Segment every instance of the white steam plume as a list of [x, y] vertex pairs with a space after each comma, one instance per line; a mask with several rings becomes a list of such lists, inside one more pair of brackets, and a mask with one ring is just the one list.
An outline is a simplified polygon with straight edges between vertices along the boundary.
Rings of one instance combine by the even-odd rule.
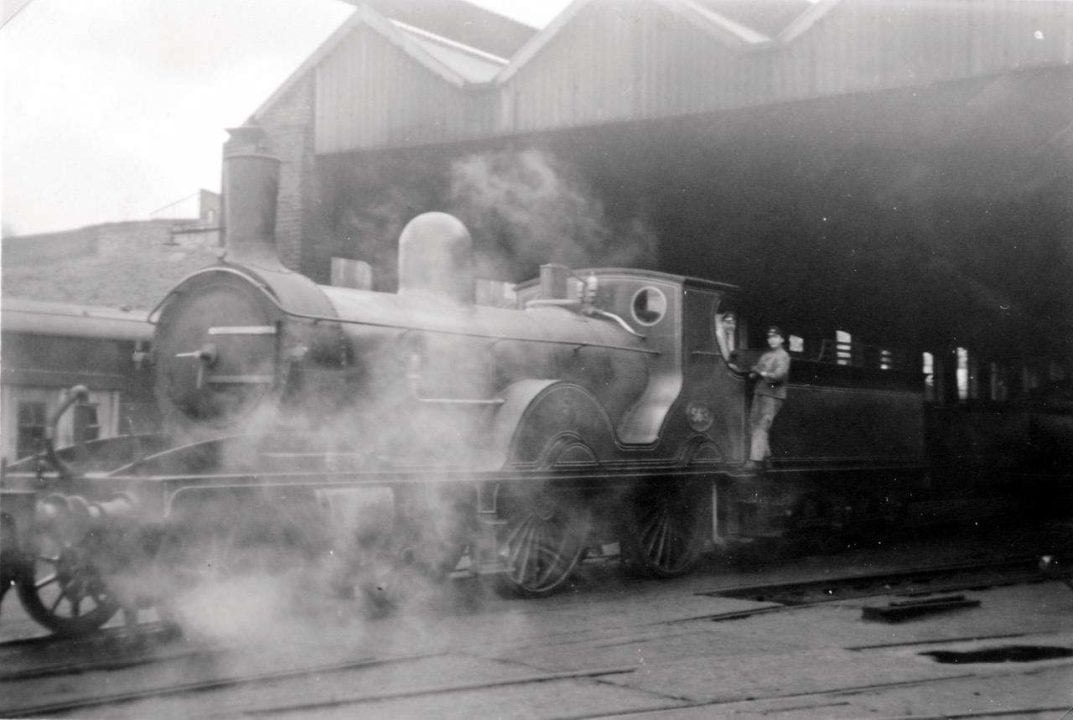
[[498, 277], [520, 273], [533, 275], [537, 265], [554, 262], [574, 267], [589, 265], [649, 265], [655, 256], [656, 239], [642, 210], [626, 219], [612, 219], [601, 201], [580, 175], [554, 156], [535, 149], [471, 155], [455, 161], [450, 170], [451, 204], [478, 242], [486, 267], [479, 268], [478, 274], [485, 277]]

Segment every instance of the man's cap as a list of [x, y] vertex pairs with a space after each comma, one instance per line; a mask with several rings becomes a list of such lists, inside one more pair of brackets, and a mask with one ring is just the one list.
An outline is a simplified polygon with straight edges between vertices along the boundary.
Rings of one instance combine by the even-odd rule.
[[767, 328], [766, 334], [768, 337], [775, 336], [785, 337], [784, 333], [780, 327], [772, 325]]

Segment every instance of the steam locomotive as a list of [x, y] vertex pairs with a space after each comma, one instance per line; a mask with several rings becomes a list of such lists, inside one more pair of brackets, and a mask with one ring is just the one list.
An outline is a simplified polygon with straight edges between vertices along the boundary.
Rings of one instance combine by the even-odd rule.
[[377, 557], [438, 578], [461, 567], [491, 578], [503, 593], [543, 596], [563, 587], [586, 551], [604, 541], [619, 542], [624, 563], [637, 572], [663, 578], [687, 573], [704, 551], [765, 537], [823, 538], [852, 523], [903, 522], [907, 499], [930, 482], [920, 371], [863, 367], [795, 357], [789, 401], [775, 428], [776, 458], [766, 473], [744, 472], [748, 439], [749, 351], [736, 286], [681, 276], [631, 269], [542, 267], [539, 279], [518, 286], [512, 308], [476, 304], [472, 240], [462, 222], [444, 213], [421, 214], [400, 234], [397, 294], [319, 285], [281, 265], [273, 246], [279, 161], [266, 152], [262, 131], [248, 126], [232, 131], [224, 156], [226, 257], [181, 281], [154, 311], [153, 370], [164, 432], [44, 452], [7, 468], [2, 484], [3, 572], [33, 617], [58, 634], [79, 634], [98, 628], [120, 610], [164, 603], [185, 587], [221, 548], [283, 547], [300, 563], [330, 553], [352, 569]]

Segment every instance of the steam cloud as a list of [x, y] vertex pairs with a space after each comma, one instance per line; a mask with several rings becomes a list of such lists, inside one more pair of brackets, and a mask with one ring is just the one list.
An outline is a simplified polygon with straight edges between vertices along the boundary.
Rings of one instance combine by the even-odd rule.
[[646, 265], [652, 262], [656, 249], [656, 237], [643, 215], [613, 220], [591, 188], [564, 163], [552, 155], [533, 149], [471, 155], [453, 162], [450, 171], [450, 203], [476, 239], [481, 252], [479, 276], [496, 278], [520, 274], [532, 276], [540, 263], [559, 263], [574, 267], [589, 265]]
[[[378, 470], [421, 459], [428, 483], [418, 487], [264, 491], [253, 498], [225, 498], [218, 508], [192, 507], [191, 514], [206, 535], [238, 533], [238, 540], [225, 549], [229, 557], [212, 557], [212, 548], [195, 543], [178, 571], [203, 570], [194, 582], [164, 591], [174, 616], [193, 635], [225, 641], [265, 642], [292, 633], [299, 636], [319, 626], [360, 625], [381, 613], [444, 610], [443, 600], [457, 600], [443, 582], [465, 547], [475, 513], [467, 493], [439, 490], [458, 483], [437, 483], [440, 468], [477, 468], [479, 448], [471, 447], [481, 416], [413, 404], [414, 389], [406, 370], [415, 354], [421, 359], [420, 375], [428, 386], [417, 389], [422, 396], [483, 395], [493, 392], [486, 377], [468, 390], [461, 387], [487, 370], [487, 349], [482, 343], [421, 346], [388, 335], [367, 338], [353, 370], [361, 376], [344, 398], [308, 398], [302, 410], [282, 418], [266, 407], [243, 419], [240, 431], [252, 440], [226, 443], [215, 472], [257, 472], [292, 451], [326, 458], [322, 469], [329, 483], [332, 471]], [[455, 161], [448, 170], [448, 207], [468, 226], [477, 246], [477, 276], [500, 278], [534, 274], [539, 263], [556, 262], [575, 267], [587, 265], [642, 265], [652, 260], [657, 243], [643, 215], [613, 219], [591, 188], [562, 161], [536, 150], [476, 154]], [[402, 217], [403, 195], [379, 207], [381, 217]], [[316, 438], [310, 447], [300, 445], [303, 437]], [[394, 237], [382, 239], [395, 253]], [[278, 441], [281, 431], [296, 442]], [[304, 554], [303, 545], [320, 550]]]
[[[179, 523], [191, 522], [178, 556], [165, 551], [152, 572], [130, 579], [129, 587], [157, 586], [166, 602], [166, 613], [192, 637], [221, 642], [258, 645], [286, 637], [315, 641], [321, 627], [346, 627], [348, 632], [363, 632], [366, 621], [387, 614], [417, 617], [468, 608], [480, 597], [447, 581], [471, 539], [473, 512], [464, 483], [453, 482], [447, 491], [437, 468], [473, 468], [477, 451], [469, 445], [477, 417], [414, 406], [407, 362], [415, 347], [386, 338], [366, 345], [360, 361], [362, 380], [339, 407], [338, 398], [310, 396], [302, 406], [282, 413], [273, 405], [259, 407], [240, 421], [244, 437], [226, 441], [212, 471], [239, 474], [272, 469], [325, 472], [323, 488], [255, 488], [252, 493], [221, 496], [198, 502]], [[331, 487], [332, 473], [394, 468], [401, 464], [423, 464], [421, 477], [429, 482], [413, 487]], [[451, 360], [465, 366], [464, 354], [482, 354], [483, 349], [456, 348]], [[435, 375], [435, 368], [425, 368], [426, 377]]]

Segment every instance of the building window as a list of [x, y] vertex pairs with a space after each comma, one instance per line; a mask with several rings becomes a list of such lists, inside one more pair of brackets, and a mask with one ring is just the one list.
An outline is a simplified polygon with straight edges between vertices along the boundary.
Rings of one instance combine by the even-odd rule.
[[957, 357], [957, 391], [959, 400], [975, 399], [979, 397], [978, 386], [978, 374], [976, 370], [976, 360], [966, 348], [958, 347], [956, 351]]
[[999, 402], [1007, 400], [1009, 395], [1005, 374], [1005, 369], [996, 362], [990, 363], [990, 399]]
[[922, 353], [922, 372], [924, 376], [924, 396], [926, 401], [934, 402], [936, 399], [935, 376], [935, 363], [933, 354], [929, 352]]
[[840, 365], [851, 365], [853, 357], [852, 338], [851, 334], [845, 331], [839, 330], [836, 333], [836, 362]]
[[46, 403], [42, 401], [24, 401], [18, 403], [17, 412], [18, 419], [16, 457], [21, 458], [40, 452], [42, 442], [45, 436], [46, 422]]
[[969, 383], [968, 352], [966, 348], [956, 347], [957, 365], [956, 375], [957, 395], [959, 400], [966, 400], [969, 395]]
[[100, 435], [100, 430], [97, 404], [75, 404], [73, 417], [74, 427], [74, 443], [83, 443], [98, 439]]
[[1021, 384], [1020, 393], [1025, 394], [1030, 392], [1038, 386], [1038, 376], [1033, 368], [1026, 364], [1020, 367]]

